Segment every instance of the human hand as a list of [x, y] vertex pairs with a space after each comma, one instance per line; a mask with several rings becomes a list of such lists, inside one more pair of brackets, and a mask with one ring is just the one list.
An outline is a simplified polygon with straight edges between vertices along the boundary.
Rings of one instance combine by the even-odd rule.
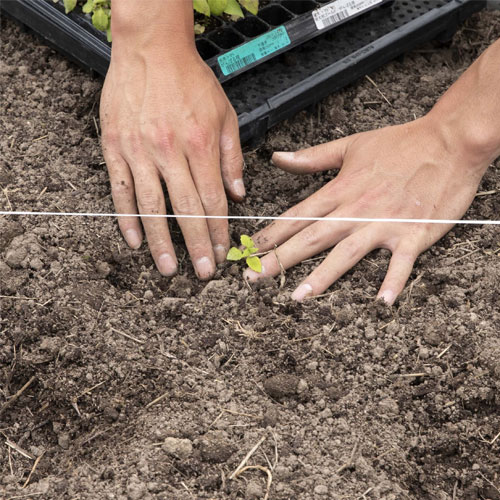
[[[489, 163], [485, 158], [471, 155], [458, 144], [452, 144], [430, 116], [406, 124], [358, 134], [295, 153], [274, 153], [272, 162], [289, 173], [304, 174], [335, 168], [341, 169], [337, 176], [318, 191], [282, 215], [288, 217], [340, 217], [430, 219], [460, 219], [472, 202], [481, 178]], [[280, 274], [280, 263], [286, 269], [329, 248], [334, 247], [327, 257], [299, 286], [292, 294], [292, 298], [299, 301], [322, 293], [366, 255], [376, 248], [389, 249], [392, 253], [390, 265], [377, 297], [392, 305], [405, 286], [417, 257], [451, 229], [451, 225], [408, 223], [305, 221], [283, 221], [277, 220], [252, 237], [260, 251], [267, 251], [277, 245], [277, 258], [272, 252], [262, 258], [263, 272], [259, 274], [247, 269], [244, 276], [251, 281]]]
[[[174, 213], [178, 215], [227, 215], [227, 203], [224, 187], [235, 201], [243, 200], [245, 193], [242, 177], [243, 159], [240, 146], [237, 116], [215, 76], [198, 55], [193, 43], [187, 47], [166, 49], [162, 44], [154, 51], [146, 38], [142, 44], [114, 42], [112, 61], [104, 85], [101, 101], [102, 142], [104, 156], [110, 176], [113, 200], [118, 213], [133, 214], [166, 214], [166, 207], [161, 181], [165, 182]], [[226, 219], [177, 219], [198, 277], [206, 280], [214, 274], [216, 263], [224, 262], [229, 247], [228, 224]], [[153, 258], [160, 272], [165, 275], [173, 275], [178, 268], [166, 218], [143, 218], [142, 223]], [[119, 227], [128, 244], [133, 248], [139, 248], [143, 239], [140, 221], [137, 217], [119, 217]]]

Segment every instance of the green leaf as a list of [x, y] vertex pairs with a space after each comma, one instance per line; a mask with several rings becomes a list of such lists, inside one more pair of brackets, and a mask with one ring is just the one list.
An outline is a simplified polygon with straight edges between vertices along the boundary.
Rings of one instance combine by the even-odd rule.
[[87, 0], [87, 2], [83, 5], [82, 10], [84, 13], [88, 14], [92, 12], [93, 10], [94, 5], [94, 1], [92, 0]]
[[94, 13], [92, 17], [92, 22], [93, 24], [98, 30], [105, 31], [108, 29], [109, 25], [109, 16], [108, 16], [103, 8], [98, 8]]
[[242, 258], [248, 257], [253, 253], [249, 250], [251, 249], [246, 248], [243, 252], [242, 254]]
[[238, 248], [234, 247], [232, 247], [229, 251], [227, 255], [226, 259], [230, 261], [238, 261], [242, 259], [243, 258], [243, 254], [242, 253]]
[[225, 10], [227, 8], [228, 0], [207, 0], [210, 8], [211, 13], [214, 15], [221, 15]]
[[253, 256], [246, 259], [246, 262], [249, 268], [258, 273], [262, 273], [262, 266], [261, 261], [259, 257]]
[[259, 0], [239, 0], [239, 2], [244, 8], [250, 12], [255, 15], [258, 13], [259, 4]]
[[251, 254], [257, 253], [259, 249], [255, 247], [250, 247], [249, 250]]
[[205, 31], [205, 27], [202, 25], [198, 23], [195, 23], [194, 26], [194, 31], [195, 35], [200, 35], [204, 33]]
[[106, 31], [107, 35], [107, 40], [110, 44], [112, 41], [111, 27], [108, 27]]
[[223, 11], [227, 14], [234, 17], [239, 18], [244, 17], [243, 11], [242, 11], [240, 6], [237, 1], [238, 0], [228, 0], [226, 9]]
[[251, 248], [255, 246], [255, 245], [252, 239], [247, 235], [241, 235], [240, 242], [241, 240], [241, 244], [247, 248]]
[[66, 14], [71, 13], [69, 12], [73, 11], [76, 6], [77, 2], [77, 0], [64, 0], [63, 2], [65, 9]]
[[204, 15], [209, 16], [210, 16], [211, 13], [209, 4], [208, 4], [207, 0], [193, 0], [193, 2], [194, 10]]

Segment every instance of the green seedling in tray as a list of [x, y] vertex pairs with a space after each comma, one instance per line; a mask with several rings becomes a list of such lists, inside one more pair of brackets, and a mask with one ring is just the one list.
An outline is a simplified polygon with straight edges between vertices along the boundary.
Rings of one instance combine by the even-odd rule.
[[[219, 16], [225, 14], [234, 19], [238, 19], [244, 16], [241, 6], [253, 14], [257, 14], [259, 4], [259, 0], [193, 0], [193, 7], [195, 11], [208, 17], [215, 15]], [[83, 4], [82, 11], [87, 14], [92, 14], [92, 24], [99, 30], [106, 32], [108, 41], [111, 42], [111, 0], [84, 0], [84, 2], [77, 0], [62, 0], [66, 13], [73, 11], [78, 3]], [[204, 32], [204, 27], [196, 22], [195, 27], [195, 33], [200, 34]], [[56, 3], [60, 0], [52, 0]]]
[[246, 235], [242, 235], [240, 239], [241, 243], [245, 250], [241, 250], [233, 246], [229, 251], [226, 257], [228, 261], [240, 261], [246, 258], [246, 263], [250, 269], [258, 273], [262, 272], [262, 266], [260, 258], [256, 255], [258, 251], [258, 248], [256, 248], [252, 238]]

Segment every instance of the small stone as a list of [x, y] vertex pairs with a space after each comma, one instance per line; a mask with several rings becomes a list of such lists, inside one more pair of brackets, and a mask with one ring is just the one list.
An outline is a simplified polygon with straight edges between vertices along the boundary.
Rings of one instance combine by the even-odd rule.
[[64, 449], [68, 449], [70, 444], [70, 438], [68, 433], [62, 432], [64, 433], [60, 433], [58, 437], [58, 443], [60, 447]]
[[374, 327], [370, 325], [368, 326], [367, 326], [365, 330], [364, 335], [367, 340], [371, 340], [375, 338], [376, 338], [377, 334]]
[[109, 422], [113, 422], [119, 419], [119, 412], [112, 406], [106, 406], [104, 409], [103, 414], [104, 418]]
[[314, 491], [315, 494], [323, 496], [328, 495], [328, 488], [327, 486], [322, 484], [319, 484], [315, 486]]
[[110, 275], [111, 271], [111, 266], [106, 262], [102, 261], [98, 261], [96, 265], [96, 269], [98, 273], [102, 278], [106, 278]]
[[263, 498], [264, 494], [263, 488], [259, 482], [252, 480], [250, 480], [247, 485], [245, 491], [245, 498], [250, 499], [259, 499]]
[[321, 419], [326, 419], [332, 417], [332, 412], [330, 408], [326, 408], [318, 414]]
[[428, 359], [430, 355], [430, 351], [427, 347], [421, 346], [419, 349], [419, 358], [423, 360], [424, 360]]
[[289, 397], [296, 395], [300, 379], [296, 376], [287, 374], [280, 374], [271, 377], [265, 380], [263, 384], [266, 393], [273, 398], [278, 399]]
[[183, 439], [171, 437], [167, 437], [164, 442], [162, 446], [163, 450], [170, 455], [180, 458], [185, 459], [189, 457], [192, 453], [193, 449], [192, 442], [188, 439]]
[[44, 268], [43, 267], [44, 265], [42, 261], [39, 257], [35, 257], [31, 259], [30, 258], [29, 265], [32, 270], [39, 271]]
[[136, 475], [133, 475], [129, 481], [127, 485], [127, 496], [129, 500], [139, 500], [144, 497], [147, 492], [147, 488], [145, 483], [141, 482]]
[[44, 337], [41, 342], [40, 345], [40, 349], [47, 351], [53, 354], [57, 353], [59, 351], [62, 341], [59, 337]]
[[213, 434], [209, 434], [201, 441], [200, 446], [201, 457], [205, 461], [213, 463], [222, 463], [227, 461], [231, 457], [235, 450], [234, 446], [226, 439], [220, 436]]
[[390, 398], [385, 398], [379, 402], [379, 407], [382, 412], [392, 414], [396, 414], [399, 412], [399, 408], [398, 404], [394, 399]]
[[442, 342], [442, 338], [440, 334], [438, 332], [432, 331], [428, 331], [430, 332], [425, 332], [423, 335], [423, 340], [428, 344], [432, 346], [437, 346]]
[[27, 256], [27, 248], [23, 246], [18, 246], [20, 247], [9, 248], [6, 253], [5, 257], [5, 261], [7, 265], [11, 268], [21, 268], [23, 262]]
[[154, 297], [154, 295], [152, 291], [150, 290], [146, 290], [144, 294], [144, 299], [147, 301], [151, 301]]
[[471, 468], [475, 471], [480, 470], [480, 465], [476, 463], [474, 463]]
[[308, 390], [308, 384], [306, 380], [302, 379], [301, 378], [297, 386], [297, 393], [300, 394]]
[[269, 427], [267, 426], [274, 427], [278, 423], [279, 415], [279, 413], [277, 409], [273, 406], [269, 406], [262, 417], [261, 424], [264, 427]]

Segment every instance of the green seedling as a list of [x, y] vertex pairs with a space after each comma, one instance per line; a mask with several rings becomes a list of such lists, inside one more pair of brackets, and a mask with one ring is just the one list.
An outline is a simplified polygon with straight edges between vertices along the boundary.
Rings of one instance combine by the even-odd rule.
[[246, 258], [246, 263], [250, 269], [258, 273], [262, 272], [262, 264], [260, 258], [256, 255], [258, 251], [252, 239], [247, 235], [242, 235], [240, 239], [241, 243], [245, 250], [241, 250], [233, 246], [229, 251], [226, 257], [228, 261], [240, 261]]

